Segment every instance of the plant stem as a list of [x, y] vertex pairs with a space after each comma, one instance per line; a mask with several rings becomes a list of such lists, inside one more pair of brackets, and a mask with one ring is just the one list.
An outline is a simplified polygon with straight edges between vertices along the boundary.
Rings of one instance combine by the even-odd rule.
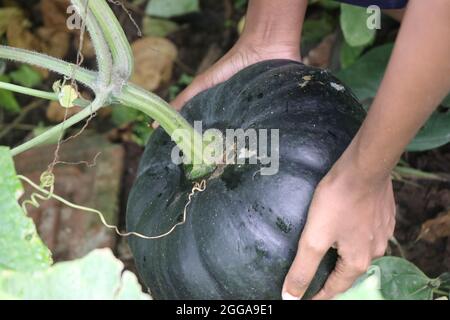
[[48, 140], [56, 135], [61, 134], [61, 131], [74, 125], [89, 117], [92, 114], [99, 110], [105, 103], [110, 93], [111, 92], [107, 92], [99, 95], [92, 103], [92, 104], [81, 111], [64, 122], [58, 125], [53, 127], [40, 135], [21, 145], [11, 150], [11, 154], [15, 156], [34, 147], [38, 146], [44, 143]]
[[68, 77], [72, 77], [79, 82], [84, 84], [94, 90], [97, 77], [96, 73], [83, 68], [71, 63], [61, 60], [42, 54], [26, 50], [0, 45], [0, 59], [4, 59], [33, 65], [50, 70]]
[[53, 101], [58, 101], [58, 94], [51, 92], [43, 91], [29, 88], [9, 83], [3, 82], [0, 81], [0, 89], [3, 89], [22, 94], [35, 97]]
[[192, 179], [204, 176], [214, 170], [214, 166], [204, 164], [203, 157], [203, 150], [204, 150], [202, 133], [196, 131], [178, 112], [171, 108], [169, 104], [159, 97], [135, 85], [129, 84], [124, 87], [122, 93], [116, 98], [124, 105], [139, 110], [158, 122], [168, 135], [172, 137], [176, 130], [183, 130], [183, 139], [176, 141], [178, 146], [189, 159], [194, 166], [190, 174]]
[[134, 62], [132, 50], [127, 38], [120, 24], [108, 4], [104, 1], [93, 0], [89, 2], [89, 6], [99, 25], [103, 32], [112, 54], [114, 66], [119, 77], [127, 81], [133, 72]]
[[[73, 0], [71, 1], [75, 6], [76, 10], [77, 10], [80, 17], [84, 17], [86, 14], [86, 20], [85, 22], [96, 53], [98, 67], [99, 71], [98, 74], [99, 82], [103, 84], [107, 85], [111, 82], [112, 64], [112, 58], [111, 53], [108, 46], [101, 28], [90, 10], [86, 6], [89, 0]], [[80, 51], [83, 44], [80, 43]], [[80, 41], [83, 39], [80, 37]]]

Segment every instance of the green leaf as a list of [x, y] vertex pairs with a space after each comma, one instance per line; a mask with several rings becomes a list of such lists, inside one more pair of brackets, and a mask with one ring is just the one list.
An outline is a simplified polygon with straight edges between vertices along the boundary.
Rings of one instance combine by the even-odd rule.
[[172, 33], [179, 29], [179, 27], [176, 23], [166, 19], [160, 19], [146, 16], [143, 20], [143, 34], [146, 36], [164, 37], [171, 33]]
[[309, 0], [309, 4], [317, 4], [324, 8], [330, 10], [337, 9], [341, 6], [340, 5], [338, 2], [330, 0]]
[[150, 296], [143, 293], [135, 275], [128, 271], [123, 272], [124, 264], [115, 258], [110, 249], [101, 249], [92, 252], [84, 258], [74, 261], [58, 263], [46, 270], [31, 272], [0, 271], [0, 294], [20, 299], [33, 300], [41, 299], [46, 300], [73, 300], [77, 299], [90, 300], [149, 300]]
[[379, 266], [371, 266], [365, 275], [361, 276], [355, 283], [351, 288], [344, 293], [337, 296], [334, 300], [384, 300], [380, 290], [381, 286], [381, 272]]
[[199, 11], [199, 0], [151, 0], [147, 6], [146, 11], [147, 15], [155, 16], [164, 18], [168, 18], [194, 12]]
[[238, 10], [244, 9], [247, 5], [248, 4], [248, 0], [235, 0], [233, 1], [234, 7], [237, 11]]
[[304, 22], [303, 26], [302, 37], [302, 45], [301, 43], [302, 48], [305, 48], [313, 46], [321, 41], [324, 37], [333, 32], [334, 25], [332, 17], [328, 14], [324, 14], [318, 19], [308, 19]]
[[374, 261], [372, 265], [379, 266], [381, 273], [381, 292], [384, 297], [389, 300], [428, 300], [432, 299], [433, 288], [432, 284], [433, 280], [429, 278], [418, 268], [413, 264], [406, 260], [398, 257], [383, 257]]
[[18, 70], [14, 71], [9, 74], [12, 80], [16, 83], [22, 86], [30, 88], [34, 87], [38, 85], [42, 82], [42, 77], [39, 72], [38, 72], [32, 68], [27, 65], [21, 65]]
[[347, 42], [342, 42], [342, 45], [340, 49], [340, 60], [341, 68], [344, 69], [348, 67], [357, 61], [366, 47], [364, 44], [364, 46], [354, 47], [350, 46]]
[[370, 50], [365, 54], [356, 62], [349, 67], [337, 73], [337, 77], [350, 87], [360, 101], [363, 101], [367, 99], [374, 98], [377, 92], [382, 80], [393, 49], [393, 44], [385, 44], [387, 45], [380, 46]]
[[[2, 108], [11, 113], [19, 113], [20, 111], [20, 107], [13, 93], [9, 91], [1, 89], [0, 90], [0, 108]], [[8, 76], [4, 75], [0, 75], [0, 81], [5, 82], [10, 82], [10, 78]]]
[[5, 147], [0, 147], [0, 269], [23, 271], [41, 270], [47, 267], [51, 264], [51, 253], [38, 236], [34, 223], [22, 210], [17, 201], [22, 194], [23, 190], [20, 182], [16, 175], [12, 158], [9, 149]]
[[120, 126], [136, 121], [140, 114], [140, 112], [134, 109], [126, 107], [119, 105], [114, 105], [112, 109], [111, 121], [112, 121], [114, 125], [119, 126]]
[[421, 129], [413, 141], [409, 145], [407, 148], [408, 151], [421, 151], [430, 150], [441, 146], [446, 144], [450, 142], [450, 110], [444, 113], [440, 112], [435, 112]]
[[[360, 101], [364, 101], [375, 97], [385, 73], [394, 44], [387, 44], [372, 49], [365, 54], [356, 62], [347, 68], [337, 73], [337, 77], [350, 87]], [[435, 112], [427, 122], [407, 148], [408, 151], [423, 151], [432, 149], [446, 144], [450, 142], [450, 111], [444, 113], [440, 112]]]
[[341, 4], [341, 17], [340, 15], [341, 26], [346, 42], [351, 46], [356, 47], [366, 45], [373, 41], [376, 35], [376, 29], [368, 29], [367, 22], [369, 15], [365, 8], [360, 7], [352, 5], [345, 4]]

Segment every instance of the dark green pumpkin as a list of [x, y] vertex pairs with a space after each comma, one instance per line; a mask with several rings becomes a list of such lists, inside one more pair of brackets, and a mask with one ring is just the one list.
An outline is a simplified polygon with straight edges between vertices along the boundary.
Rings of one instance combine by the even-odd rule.
[[[189, 121], [202, 120], [204, 128], [253, 128], [280, 129], [280, 167], [278, 175], [264, 176], [257, 173], [261, 165], [228, 166], [221, 175], [208, 180], [206, 191], [196, 194], [187, 211], [187, 222], [165, 238], [158, 240], [129, 239], [139, 273], [155, 299], [279, 299], [284, 278], [296, 253], [298, 241], [307, 216], [308, 209], [315, 187], [350, 143], [360, 126], [366, 113], [348, 89], [326, 71], [310, 67], [288, 60], [271, 60], [250, 66], [227, 81], [196, 96], [183, 108], [183, 114]], [[137, 179], [129, 199], [127, 214], [127, 229], [150, 235], [157, 235], [165, 232], [178, 222], [193, 184], [186, 179], [183, 167], [173, 164], [170, 155], [174, 145], [164, 130], [160, 129], [152, 135], [142, 159]], [[330, 250], [324, 259], [308, 292], [309, 297], [320, 289], [335, 264], [336, 253]]]

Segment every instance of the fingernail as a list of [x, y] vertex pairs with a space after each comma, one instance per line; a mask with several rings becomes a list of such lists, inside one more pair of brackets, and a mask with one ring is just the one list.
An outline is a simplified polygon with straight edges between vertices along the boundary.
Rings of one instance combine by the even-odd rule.
[[300, 300], [300, 297], [296, 297], [287, 292], [282, 292], [282, 300]]

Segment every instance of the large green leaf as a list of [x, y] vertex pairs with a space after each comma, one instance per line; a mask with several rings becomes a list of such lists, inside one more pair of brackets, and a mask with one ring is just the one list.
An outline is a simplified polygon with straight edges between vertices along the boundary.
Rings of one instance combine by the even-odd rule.
[[341, 17], [340, 15], [341, 26], [346, 42], [351, 46], [357, 47], [362, 46], [368, 44], [373, 41], [376, 35], [376, 29], [368, 29], [367, 22], [369, 15], [365, 8], [360, 7], [346, 4], [342, 4], [341, 7]]
[[338, 300], [384, 300], [383, 296], [380, 289], [381, 287], [381, 269], [377, 266], [371, 266], [367, 273], [358, 279], [352, 287], [344, 293], [339, 295], [334, 299]]
[[[369, 51], [353, 64], [337, 73], [338, 78], [339, 78], [350, 87], [360, 101], [364, 101], [368, 99], [373, 99], [376, 95], [386, 70], [393, 47], [393, 44], [387, 44], [375, 48]], [[443, 113], [441, 112], [435, 112], [430, 118], [426, 124], [407, 148], [408, 151], [423, 151], [432, 149], [441, 146], [450, 142], [450, 112]]]
[[94, 251], [85, 257], [74, 261], [58, 263], [46, 270], [30, 272], [0, 271], [0, 295], [17, 299], [36, 300], [34, 299], [53, 300], [57, 299], [68, 300], [82, 299], [87, 300], [147, 300], [151, 297], [143, 293], [135, 275], [128, 271], [123, 271], [124, 265], [115, 258], [110, 249], [103, 249]]
[[407, 148], [408, 151], [424, 151], [436, 148], [446, 144], [450, 142], [450, 111], [443, 113], [439, 112], [435, 112], [426, 123], [424, 127], [420, 130], [418, 134], [415, 138], [409, 145]]
[[145, 12], [149, 15], [154, 16], [165, 18], [176, 16], [198, 11], [199, 9], [199, 0], [151, 0], [148, 4]]
[[353, 47], [349, 45], [344, 41], [341, 46], [340, 51], [340, 60], [341, 68], [344, 69], [348, 67], [357, 61], [366, 47], [367, 46], [363, 46]]
[[143, 20], [143, 26], [142, 30], [144, 35], [147, 36], [161, 37], [165, 37], [169, 34], [179, 29], [178, 24], [174, 22], [167, 19], [162, 19], [146, 16]]
[[33, 222], [22, 210], [17, 201], [23, 192], [21, 184], [16, 175], [12, 158], [9, 149], [5, 147], [0, 147], [0, 270], [3, 269], [25, 271], [41, 270], [47, 267], [51, 264], [51, 253], [38, 236]]
[[389, 300], [428, 300], [432, 299], [433, 293], [433, 280], [429, 278], [418, 268], [413, 264], [406, 260], [398, 257], [384, 257], [374, 261], [372, 265], [379, 266], [381, 273], [381, 292], [384, 297]]
[[363, 100], [374, 98], [377, 92], [384, 75], [394, 45], [391, 43], [371, 49], [356, 62], [347, 68], [337, 73], [337, 77], [341, 79], [344, 83], [350, 87], [360, 101], [365, 101]]
[[150, 296], [143, 293], [135, 275], [128, 271], [123, 271], [124, 267], [122, 263], [114, 257], [110, 249], [97, 250], [80, 260], [58, 263], [52, 266], [50, 253], [38, 236], [33, 221], [25, 215], [17, 201], [23, 192], [21, 184], [15, 172], [13, 161], [9, 149], [5, 147], [0, 147], [0, 300], [7, 299], [139, 299], [150, 299]]

